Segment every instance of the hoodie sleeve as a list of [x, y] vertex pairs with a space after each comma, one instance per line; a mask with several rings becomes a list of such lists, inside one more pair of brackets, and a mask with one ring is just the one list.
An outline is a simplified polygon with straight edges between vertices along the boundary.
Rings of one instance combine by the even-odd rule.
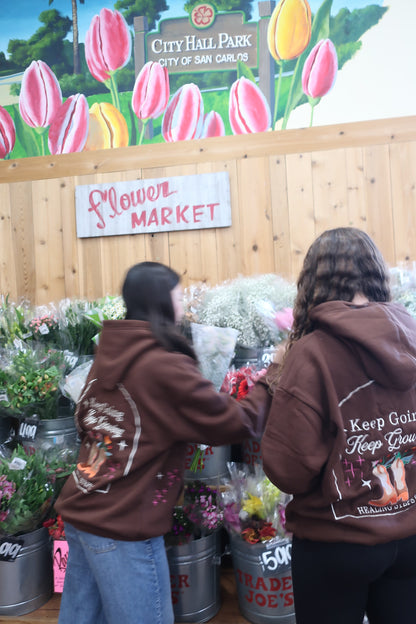
[[262, 447], [263, 467], [266, 474], [275, 485], [288, 494], [303, 494], [311, 490], [317, 485], [319, 476], [329, 457], [331, 450], [331, 443], [328, 433], [324, 431], [320, 415], [309, 406], [280, 387], [275, 392], [262, 441]]

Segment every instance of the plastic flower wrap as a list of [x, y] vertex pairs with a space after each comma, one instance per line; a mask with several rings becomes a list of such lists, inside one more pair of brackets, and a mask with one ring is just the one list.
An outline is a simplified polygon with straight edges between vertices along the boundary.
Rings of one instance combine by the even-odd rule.
[[185, 484], [183, 500], [183, 505], [174, 507], [173, 516], [172, 529], [165, 537], [165, 541], [167, 545], [178, 545], [188, 543], [192, 540], [206, 536], [223, 526], [223, 511], [219, 494], [216, 488], [205, 484], [198, 480], [196, 480]]
[[214, 384], [215, 388], [219, 391], [233, 357], [237, 338], [238, 332], [232, 328], [228, 328], [200, 325], [195, 323], [191, 323], [193, 346], [198, 359], [199, 364], [202, 374]]
[[393, 301], [402, 304], [413, 317], [416, 318], [416, 265], [415, 261], [410, 263], [401, 263], [390, 270], [390, 282]]
[[273, 311], [278, 312], [292, 306], [296, 292], [296, 285], [275, 274], [264, 274], [259, 276], [241, 277], [227, 281], [212, 288], [200, 287], [194, 287], [191, 293], [185, 293], [185, 299], [188, 316], [192, 318], [193, 322], [220, 327], [234, 328], [238, 331], [237, 344], [244, 347], [253, 348], [273, 346], [276, 342], [276, 336], [280, 336], [275, 326], [271, 325], [263, 310], [259, 309], [262, 302], [267, 302]]
[[69, 373], [61, 383], [61, 390], [64, 396], [77, 403], [82, 390], [86, 382], [87, 377], [93, 362], [91, 358], [91, 360], [83, 363], [78, 366]]
[[94, 337], [94, 342], [98, 344], [99, 336], [102, 326], [102, 322], [105, 320], [120, 320], [125, 318], [126, 311], [124, 302], [121, 296], [108, 296], [97, 301], [95, 307], [86, 313], [86, 317], [94, 323], [99, 332]]
[[221, 492], [224, 510], [224, 525], [229, 532], [239, 535], [246, 541], [253, 544], [268, 541], [274, 538], [288, 537], [285, 528], [285, 508], [291, 497], [275, 487], [257, 464], [254, 468], [254, 473], [247, 465], [228, 462], [230, 476]]
[[58, 304], [59, 316], [59, 324], [62, 348], [78, 356], [89, 356], [94, 354], [95, 343], [94, 338], [97, 332], [97, 325], [87, 316], [96, 308], [96, 303], [83, 300], [62, 299]]
[[54, 475], [48, 470], [47, 463], [41, 454], [26, 455], [22, 447], [17, 447], [9, 458], [0, 458], [0, 535], [15, 535], [35, 530], [39, 527], [46, 516], [53, 502], [54, 492]]
[[30, 306], [28, 302], [24, 302], [17, 304], [10, 302], [9, 295], [1, 295], [0, 302], [0, 343], [4, 346], [19, 348], [25, 340], [31, 336], [28, 326], [28, 319], [30, 316]]

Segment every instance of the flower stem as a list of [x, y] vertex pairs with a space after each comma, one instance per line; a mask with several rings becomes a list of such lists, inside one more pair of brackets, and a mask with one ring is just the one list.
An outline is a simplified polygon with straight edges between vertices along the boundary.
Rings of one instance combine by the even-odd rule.
[[119, 95], [115, 76], [115, 72], [111, 72], [110, 74], [109, 87], [111, 93], [113, 106], [114, 105], [121, 113]]
[[144, 119], [146, 120], [142, 120], [142, 126], [140, 135], [138, 145], [141, 145], [143, 141], [145, 129], [149, 120], [150, 119]]
[[283, 62], [282, 60], [279, 64], [279, 73], [277, 87], [277, 91], [275, 99], [274, 113], [273, 120], [273, 124], [272, 128], [275, 129], [275, 125], [277, 120], [278, 109], [278, 105], [280, 96], [281, 84], [283, 68]]

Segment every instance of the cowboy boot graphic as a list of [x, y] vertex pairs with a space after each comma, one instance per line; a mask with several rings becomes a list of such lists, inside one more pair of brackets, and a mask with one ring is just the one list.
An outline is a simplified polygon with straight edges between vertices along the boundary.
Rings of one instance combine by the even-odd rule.
[[405, 467], [403, 462], [400, 457], [396, 457], [391, 466], [391, 471], [393, 475], [396, 493], [397, 495], [397, 501], [408, 501], [409, 497], [409, 494], [406, 482], [405, 473]]
[[391, 482], [390, 477], [385, 466], [381, 464], [377, 464], [373, 469], [373, 473], [377, 478], [380, 482], [383, 490], [383, 494], [381, 498], [376, 500], [370, 500], [369, 504], [379, 507], [383, 507], [397, 502], [397, 496], [396, 491]]

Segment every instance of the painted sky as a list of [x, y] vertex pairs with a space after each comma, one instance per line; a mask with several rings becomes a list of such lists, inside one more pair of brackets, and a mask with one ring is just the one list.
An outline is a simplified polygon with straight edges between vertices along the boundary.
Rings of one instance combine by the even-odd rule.
[[[30, 37], [41, 25], [38, 19], [39, 13], [50, 8], [55, 8], [62, 14], [72, 18], [71, 0], [54, 0], [50, 7], [48, 0], [13, 0], [7, 3], [7, 7], [3, 6], [0, 21], [0, 50], [7, 54], [8, 39], [25, 39]], [[96, 0], [85, 0], [85, 4], [78, 4], [78, 14], [80, 41], [84, 41], [85, 34], [93, 16], [99, 12], [102, 7], [114, 9], [114, 1]], [[341, 8], [346, 7], [351, 10], [364, 7], [370, 4], [383, 4], [383, 0], [333, 0], [332, 9], [332, 14], [336, 14]], [[166, 0], [170, 9], [162, 14], [163, 19], [185, 15], [183, 8], [185, 0]], [[316, 12], [323, 0], [309, 0], [312, 12]], [[258, 18], [255, 8], [257, 3], [253, 1], [253, 21]], [[6, 4], [6, 0], [0, 0], [1, 5]], [[71, 33], [67, 38], [72, 39]]]

